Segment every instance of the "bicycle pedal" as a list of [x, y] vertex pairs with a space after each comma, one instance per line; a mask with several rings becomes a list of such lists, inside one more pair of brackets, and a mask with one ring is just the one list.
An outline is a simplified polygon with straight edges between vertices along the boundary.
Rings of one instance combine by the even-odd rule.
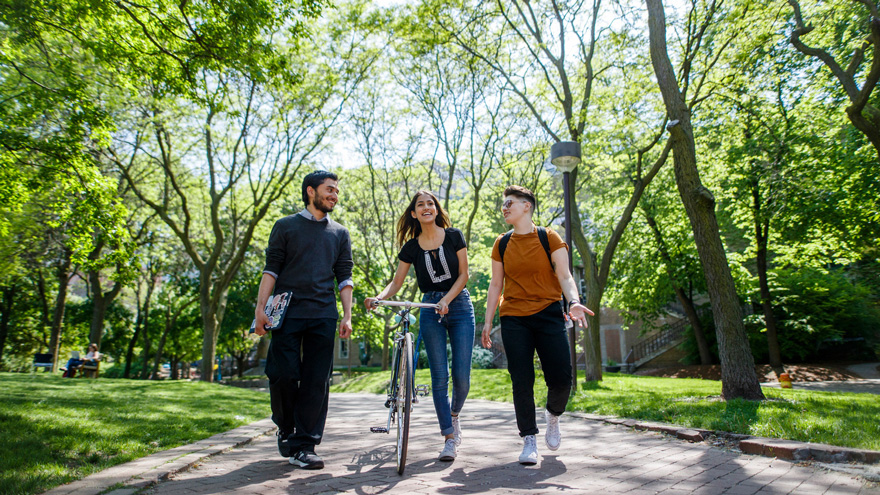
[[382, 427], [370, 427], [371, 434], [372, 433], [388, 433], [388, 428]]
[[418, 397], [419, 396], [425, 397], [431, 394], [428, 385], [422, 384], [424, 385], [418, 385], [414, 388]]

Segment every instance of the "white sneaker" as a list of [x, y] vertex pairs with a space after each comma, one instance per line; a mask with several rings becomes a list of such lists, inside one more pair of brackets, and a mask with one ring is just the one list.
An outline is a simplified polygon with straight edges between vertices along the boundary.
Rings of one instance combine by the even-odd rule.
[[561, 434], [559, 426], [559, 416], [554, 415], [545, 409], [544, 411], [546, 423], [545, 442], [548, 448], [552, 451], [556, 451], [561, 445]]
[[523, 437], [524, 445], [523, 450], [519, 458], [519, 463], [526, 465], [535, 465], [538, 461], [538, 455], [535, 435], [528, 435]]
[[460, 419], [458, 415], [454, 415], [452, 418], [452, 425], [454, 429], [454, 439], [456, 447], [461, 445], [461, 432]]
[[456, 445], [454, 439], [446, 439], [445, 444], [443, 449], [439, 455], [438, 459], [441, 461], [452, 461], [455, 459], [457, 452]]

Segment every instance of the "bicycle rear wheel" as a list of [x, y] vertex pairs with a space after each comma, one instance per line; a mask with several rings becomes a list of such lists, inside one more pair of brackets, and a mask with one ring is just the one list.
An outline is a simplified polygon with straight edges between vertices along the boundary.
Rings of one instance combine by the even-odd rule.
[[397, 443], [396, 447], [397, 459], [397, 471], [401, 476], [404, 471], [406, 462], [413, 392], [413, 346], [411, 334], [406, 333], [402, 342], [402, 351], [398, 361], [398, 382], [396, 406], [397, 410]]

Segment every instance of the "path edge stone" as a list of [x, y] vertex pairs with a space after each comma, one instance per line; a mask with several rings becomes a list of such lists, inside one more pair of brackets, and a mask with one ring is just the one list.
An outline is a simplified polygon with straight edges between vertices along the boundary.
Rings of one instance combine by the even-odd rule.
[[796, 461], [806, 461], [811, 460], [829, 464], [840, 463], [880, 464], [880, 451], [850, 448], [831, 445], [752, 436], [721, 431], [692, 428], [669, 424], [629, 419], [612, 416], [570, 412], [569, 415], [582, 419], [627, 427], [642, 431], [650, 431], [660, 433], [691, 442], [702, 442], [714, 436], [723, 439], [737, 448], [743, 453]]

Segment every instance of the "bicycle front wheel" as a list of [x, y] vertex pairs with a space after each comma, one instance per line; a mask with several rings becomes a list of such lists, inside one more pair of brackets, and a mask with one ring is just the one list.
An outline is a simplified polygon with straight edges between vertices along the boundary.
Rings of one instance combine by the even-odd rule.
[[397, 410], [397, 444], [396, 448], [397, 458], [397, 471], [401, 476], [404, 471], [406, 462], [413, 392], [413, 346], [411, 334], [406, 333], [402, 342], [402, 352], [399, 357], [398, 368], [398, 382], [396, 406]]

